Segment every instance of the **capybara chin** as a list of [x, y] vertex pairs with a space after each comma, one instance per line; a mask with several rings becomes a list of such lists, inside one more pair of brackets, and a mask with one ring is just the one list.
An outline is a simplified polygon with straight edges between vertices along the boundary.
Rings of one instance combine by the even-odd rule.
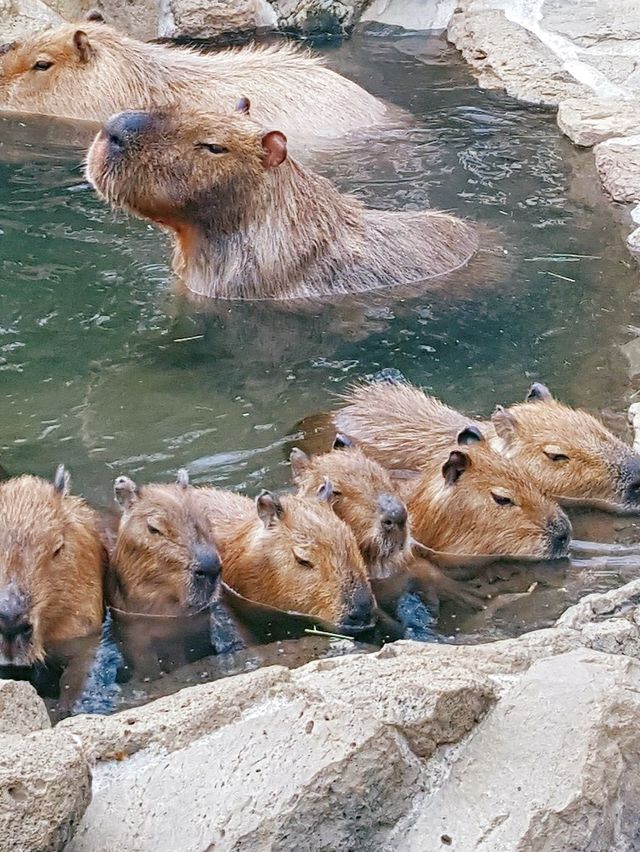
[[461, 436], [469, 440], [486, 440], [494, 450], [509, 460], [543, 492], [557, 499], [568, 498], [577, 501], [603, 501], [621, 509], [633, 511], [640, 509], [640, 458], [622, 441], [605, 428], [603, 424], [587, 412], [570, 408], [553, 398], [548, 388], [538, 382], [531, 386], [526, 402], [505, 409], [498, 407], [489, 422], [473, 421], [415, 387], [405, 384], [376, 383], [354, 387], [344, 397], [345, 406], [332, 414], [333, 427], [343, 432], [369, 455], [389, 468], [416, 469], [431, 465], [435, 454], [444, 451]]
[[332, 485], [326, 480], [314, 496], [308, 498], [291, 495], [280, 496], [264, 491], [253, 501], [241, 495], [213, 488], [198, 489], [223, 558], [223, 580], [246, 598], [281, 609], [315, 616], [348, 631], [356, 631], [371, 626], [375, 604], [365, 565], [351, 530], [330, 508]]
[[115, 497], [122, 510], [116, 543], [111, 559], [108, 588], [109, 603], [124, 611], [160, 615], [182, 615], [202, 610], [214, 601], [220, 589], [221, 562], [216, 546], [209, 536], [207, 519], [193, 487], [189, 484], [187, 472], [181, 470], [175, 484], [153, 484], [140, 486], [126, 476], [117, 477], [114, 484]]
[[321, 60], [288, 45], [273, 47], [248, 47], [204, 54], [189, 49], [144, 43], [126, 36], [99, 22], [68, 23], [0, 46], [0, 109], [53, 115], [102, 122], [115, 113], [127, 109], [151, 109], [179, 103], [188, 110], [232, 111], [240, 93], [256, 100], [256, 116], [265, 124], [276, 124], [296, 138], [339, 137], [358, 128], [383, 124], [394, 111], [356, 84], [325, 67]]
[[287, 137], [278, 130], [266, 131], [246, 114], [246, 99], [241, 99], [238, 112], [226, 115], [176, 109], [160, 112], [126, 112], [112, 117], [94, 140], [87, 157], [86, 177], [108, 203], [131, 211], [173, 231], [176, 241], [174, 269], [190, 290], [202, 296], [232, 299], [317, 299], [332, 295], [359, 293], [396, 285], [421, 285], [462, 267], [479, 248], [476, 233], [470, 225], [449, 215], [433, 211], [391, 212], [365, 208], [357, 198], [341, 194], [328, 180], [304, 169], [287, 155]]
[[96, 515], [83, 500], [69, 494], [69, 479], [64, 467], [59, 466], [53, 482], [27, 475], [0, 483], [0, 666], [31, 666], [44, 660], [59, 644], [100, 631], [104, 613], [103, 588], [106, 555], [98, 532]]

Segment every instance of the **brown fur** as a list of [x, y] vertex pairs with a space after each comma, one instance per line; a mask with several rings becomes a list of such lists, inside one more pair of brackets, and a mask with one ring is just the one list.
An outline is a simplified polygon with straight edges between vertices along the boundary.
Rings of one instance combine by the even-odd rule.
[[[203, 488], [198, 491], [206, 507], [210, 523], [223, 556], [223, 579], [244, 597], [281, 609], [309, 614], [338, 625], [344, 624], [355, 601], [366, 599], [371, 608], [374, 604], [365, 566], [351, 531], [333, 512], [326, 501], [317, 497], [306, 498], [289, 495], [279, 498], [263, 493], [256, 503], [244, 496], [213, 488]], [[276, 509], [260, 509], [260, 500]]]
[[[101, 23], [67, 24], [26, 37], [0, 49], [0, 109], [54, 115], [103, 122], [111, 115], [125, 109], [151, 109], [177, 103], [186, 108], [231, 111], [241, 94], [255, 101], [256, 117], [266, 125], [275, 124], [296, 137], [338, 137], [357, 128], [380, 124], [389, 112], [384, 104], [351, 81], [324, 67], [319, 59], [290, 46], [268, 47], [248, 47], [204, 55], [194, 50], [140, 42], [126, 36]], [[53, 63], [50, 68], [39, 70], [33, 67], [39, 62]]]
[[59, 487], [46, 480], [26, 475], [0, 483], [0, 609], [4, 609], [7, 601], [18, 596], [24, 600], [26, 620], [31, 626], [31, 636], [10, 642], [0, 635], [0, 664], [29, 666], [42, 661], [57, 644], [100, 631], [104, 613], [103, 588], [105, 554], [97, 529], [95, 514], [83, 500], [68, 493], [68, 479], [59, 479], [60, 468], [55, 480]]
[[180, 615], [200, 610], [208, 605], [219, 588], [216, 571], [211, 574], [201, 572], [199, 559], [203, 552], [214, 560], [219, 558], [215, 544], [209, 534], [207, 518], [193, 488], [185, 481], [174, 484], [152, 484], [139, 487], [126, 477], [118, 477], [115, 487], [116, 495], [123, 509], [111, 562], [109, 593], [109, 603], [124, 611], [160, 615]]
[[[449, 215], [432, 211], [392, 212], [368, 209], [354, 197], [340, 194], [329, 181], [301, 167], [296, 161], [286, 158], [286, 138], [276, 130], [268, 133], [244, 114], [219, 115], [190, 111], [123, 115], [114, 116], [94, 141], [87, 158], [87, 178], [110, 204], [130, 210], [172, 230], [176, 237], [174, 268], [190, 290], [202, 296], [235, 299], [294, 299], [364, 292], [388, 286], [416, 284], [449, 273], [465, 264], [479, 247], [476, 234], [469, 225]], [[134, 134], [123, 130], [134, 121], [139, 124]]]

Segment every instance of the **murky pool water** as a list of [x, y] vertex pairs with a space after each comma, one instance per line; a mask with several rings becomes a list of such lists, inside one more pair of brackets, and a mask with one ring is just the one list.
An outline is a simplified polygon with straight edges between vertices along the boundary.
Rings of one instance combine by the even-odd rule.
[[[80, 132], [41, 121], [0, 120], [0, 462], [11, 474], [27, 471], [48, 476], [60, 460], [71, 468], [76, 489], [98, 504], [109, 503], [113, 478], [123, 472], [145, 481], [171, 478], [179, 466], [189, 467], [193, 480], [254, 491], [260, 486], [279, 487], [289, 478], [282, 447], [296, 420], [327, 406], [348, 381], [392, 367], [453, 405], [474, 414], [488, 414], [495, 404], [520, 400], [533, 378], [545, 381], [563, 400], [604, 414], [612, 428], [624, 433], [624, 414], [631, 394], [640, 388], [640, 277], [623, 244], [621, 231], [598, 184], [590, 153], [577, 151], [558, 131], [552, 114], [479, 89], [456, 53], [437, 37], [362, 32], [343, 45], [326, 50], [330, 64], [370, 90], [411, 111], [416, 123], [374, 143], [346, 145], [314, 158], [315, 167], [371, 205], [395, 209], [437, 206], [489, 225], [504, 254], [498, 280], [450, 281], [447, 290], [406, 300], [391, 291], [365, 309], [347, 304], [296, 314], [270, 304], [216, 304], [209, 313], [191, 308], [171, 292], [166, 237], [143, 222], [112, 214], [82, 185]], [[445, 636], [472, 642], [517, 633], [552, 621], [567, 604], [586, 591], [618, 585], [639, 571], [634, 561], [600, 559], [482, 578], [500, 592], [482, 615], [443, 610], [439, 628]], [[138, 684], [115, 689], [114, 704], [133, 703], [191, 681], [285, 658], [293, 663], [335, 650], [335, 640], [315, 638], [286, 644], [228, 663], [196, 662], [196, 674], [178, 674], [163, 687]], [[575, 520], [578, 536], [631, 541], [640, 535], [635, 521], [586, 514]]]

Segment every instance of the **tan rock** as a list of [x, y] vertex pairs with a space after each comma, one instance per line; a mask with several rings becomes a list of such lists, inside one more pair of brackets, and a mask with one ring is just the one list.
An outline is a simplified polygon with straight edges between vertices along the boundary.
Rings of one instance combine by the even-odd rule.
[[305, 36], [320, 35], [343, 35], [349, 32], [358, 19], [362, 10], [367, 4], [368, 0], [272, 0], [272, 4], [277, 15], [278, 25], [282, 30]]
[[158, 34], [163, 37], [184, 37], [216, 39], [232, 35], [251, 36], [259, 29], [272, 28], [275, 23], [275, 16], [265, 0], [213, 0], [204, 4], [198, 0], [164, 0]]
[[626, 102], [614, 99], [591, 97], [593, 98], [569, 98], [560, 102], [557, 117], [558, 125], [563, 133], [578, 145], [588, 147], [615, 136], [622, 136], [640, 133], [640, 102]]
[[0, 43], [9, 42], [26, 33], [59, 23], [63, 20], [60, 15], [41, 0], [0, 0], [0, 14], [1, 30]]
[[640, 135], [610, 139], [597, 145], [595, 149], [595, 159], [597, 169], [606, 191], [610, 194], [614, 201], [629, 203], [640, 200]]
[[24, 681], [0, 680], [0, 735], [11, 734], [26, 734], [38, 730], [50, 728], [51, 724], [44, 703], [38, 695], [32, 685]]

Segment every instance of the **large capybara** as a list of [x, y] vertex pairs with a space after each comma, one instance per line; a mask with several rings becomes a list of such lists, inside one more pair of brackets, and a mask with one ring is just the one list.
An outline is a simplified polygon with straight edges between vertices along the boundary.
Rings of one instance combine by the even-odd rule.
[[223, 115], [178, 109], [164, 112], [125, 112], [111, 118], [93, 142], [87, 157], [86, 177], [110, 204], [132, 211], [172, 231], [176, 240], [173, 268], [189, 290], [202, 296], [231, 299], [312, 299], [368, 291], [390, 286], [420, 284], [464, 266], [478, 248], [478, 238], [472, 226], [450, 215], [432, 211], [391, 212], [366, 208], [357, 198], [341, 194], [331, 182], [307, 170], [287, 156], [287, 139], [280, 130], [266, 130], [248, 117], [244, 98], [235, 114]]
[[629, 446], [615, 436], [598, 420], [586, 411], [573, 409], [554, 399], [546, 387], [538, 382], [531, 386], [526, 402], [505, 409], [498, 407], [489, 422], [473, 421], [412, 385], [381, 383], [357, 386], [345, 396], [345, 406], [333, 414], [331, 427], [345, 433], [369, 455], [389, 468], [414, 469], [433, 464], [434, 455], [445, 451], [459, 436], [467, 442], [485, 438], [494, 449], [515, 465], [539, 488], [550, 496], [585, 502], [595, 501], [632, 511], [640, 508], [640, 459]]
[[110, 561], [108, 592], [109, 603], [124, 611], [160, 615], [183, 615], [203, 610], [211, 604], [220, 587], [221, 561], [216, 547], [210, 535], [207, 517], [193, 487], [189, 485], [187, 471], [180, 471], [175, 484], [152, 484], [140, 486], [126, 476], [117, 477], [114, 484], [115, 497], [122, 509], [116, 543]]
[[43, 114], [103, 122], [112, 114], [128, 109], [149, 109], [178, 104], [188, 110], [232, 111], [240, 93], [255, 100], [257, 118], [266, 125], [278, 126], [296, 138], [338, 137], [357, 128], [382, 124], [393, 111], [358, 85], [325, 67], [320, 59], [287, 44], [275, 47], [245, 47], [206, 55], [187, 48], [145, 43], [128, 37], [99, 22], [66, 23], [0, 47], [0, 109]]
[[223, 580], [246, 598], [284, 610], [312, 615], [346, 630], [364, 629], [372, 623], [375, 604], [365, 566], [351, 529], [331, 510], [332, 484], [326, 480], [316, 495], [308, 498], [291, 495], [278, 496], [264, 490], [254, 501], [238, 494], [214, 488], [198, 488], [223, 559]]
[[91, 634], [99, 635], [104, 614], [103, 587], [106, 556], [98, 531], [95, 513], [83, 500], [69, 493], [69, 476], [62, 465], [57, 469], [53, 482], [27, 475], [0, 483], [0, 665], [29, 667], [42, 662], [61, 645]]

